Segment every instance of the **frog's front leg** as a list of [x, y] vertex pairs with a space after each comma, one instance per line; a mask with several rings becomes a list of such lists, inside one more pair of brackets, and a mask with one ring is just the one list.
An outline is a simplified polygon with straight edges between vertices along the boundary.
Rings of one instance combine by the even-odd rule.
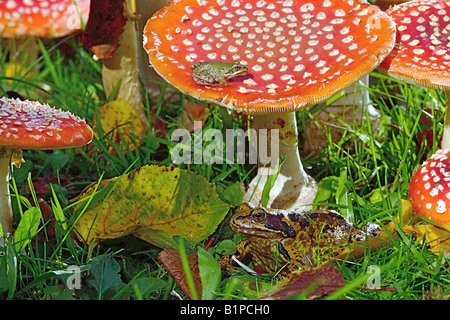
[[220, 81], [219, 82], [218, 85], [223, 86], [229, 86], [229, 83], [226, 78], [222, 78], [218, 80]]
[[207, 81], [205, 81], [205, 85], [214, 86], [228, 86], [229, 84], [226, 78], [215, 75], [208, 75], [207, 77]]
[[219, 259], [219, 263], [222, 269], [226, 269], [225, 268], [236, 264], [233, 260], [233, 255], [237, 260], [242, 260], [247, 256], [251, 254], [251, 250], [249, 248], [249, 244], [247, 240], [244, 240], [236, 245], [236, 253], [232, 255], [226, 255], [224, 256]]

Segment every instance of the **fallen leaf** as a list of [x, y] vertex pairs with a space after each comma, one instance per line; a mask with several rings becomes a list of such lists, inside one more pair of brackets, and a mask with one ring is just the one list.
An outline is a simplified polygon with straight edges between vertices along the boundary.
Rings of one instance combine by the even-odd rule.
[[438, 140], [437, 147], [439, 149], [441, 148], [442, 138], [438, 138], [438, 134], [437, 132], [432, 130], [433, 129], [427, 129], [423, 131], [418, 133], [414, 138], [414, 139], [416, 143], [416, 150], [417, 154], [418, 154], [421, 148], [426, 148], [424, 153], [423, 155], [422, 161], [423, 163], [426, 159], [428, 154], [431, 150], [433, 146], [434, 140]]
[[[145, 128], [136, 109], [131, 106], [128, 102], [123, 99], [117, 99], [103, 105], [98, 111], [97, 115], [98, 115], [100, 124], [104, 133], [107, 134], [112, 133], [113, 135], [112, 140], [122, 145], [125, 153], [128, 147], [131, 151], [135, 151], [136, 144], [140, 145], [140, 139], [145, 133]], [[111, 153], [114, 149], [110, 146], [110, 151]]]
[[[10, 62], [6, 64], [4, 68], [5, 77], [8, 78], [14, 78], [25, 79], [30, 77], [28, 76], [27, 75], [27, 71], [21, 63], [15, 62]], [[6, 81], [8, 85], [12, 85], [13, 81], [8, 79], [7, 81]]]
[[156, 130], [156, 136], [159, 137], [164, 138], [166, 134], [168, 128], [166, 123], [158, 116], [155, 119], [156, 106], [151, 107], [151, 111], [150, 120], [153, 121], [153, 125], [152, 128], [155, 132]]
[[55, 220], [51, 206], [43, 199], [42, 198], [38, 198], [38, 202], [39, 208], [41, 212], [43, 221], [45, 225], [45, 231], [44, 229], [39, 232], [37, 236], [38, 236], [39, 241], [44, 242], [55, 239]]
[[[38, 204], [42, 217], [42, 221], [43, 223], [39, 226], [43, 228], [36, 235], [38, 242], [42, 243], [50, 241], [55, 240], [56, 236], [56, 230], [55, 232], [56, 224], [56, 220], [53, 211], [52, 207], [48, 203], [48, 202], [41, 198], [38, 198]], [[75, 244], [80, 244], [80, 240], [77, 238], [76, 234], [72, 231], [70, 235]], [[32, 246], [35, 247], [36, 242], [32, 240]]]
[[[192, 294], [186, 279], [185, 273], [182, 266], [178, 250], [164, 249], [160, 251], [157, 257], [159, 261], [181, 289], [188, 299], [192, 300]], [[198, 258], [196, 253], [194, 252], [187, 255], [190, 268], [197, 292], [198, 296], [202, 296], [202, 286], [199, 274]]]
[[315, 299], [331, 293], [345, 284], [345, 280], [341, 272], [335, 267], [331, 265], [325, 265], [308, 270], [290, 273], [284, 278], [279, 281], [276, 285], [262, 293], [258, 298], [258, 300], [276, 300], [285, 299], [297, 295], [304, 294], [306, 299]]
[[186, 239], [189, 243], [194, 244], [205, 239], [213, 232], [229, 210], [229, 205], [220, 200], [215, 190], [206, 179], [194, 173], [174, 167], [164, 167], [153, 165], [148, 165], [132, 171], [123, 176], [101, 181], [98, 185], [98, 192], [93, 195], [96, 185], [91, 187], [81, 195], [80, 201], [75, 210], [82, 210], [85, 206], [83, 199], [93, 196], [91, 202], [76, 224], [76, 228], [82, 239], [89, 243], [97, 242], [106, 239], [118, 238], [130, 234], [162, 248], [169, 248], [176, 249], [177, 245], [173, 237], [180, 236]]
[[[75, 188], [72, 184], [74, 179], [63, 174], [54, 175], [46, 176], [33, 179], [32, 183], [34, 191], [37, 195], [42, 196], [51, 194], [50, 184], [65, 186], [66, 190], [76, 192]], [[27, 193], [31, 192], [28, 185], [25, 188]]]
[[[430, 251], [438, 255], [442, 252], [446, 255], [450, 253], [450, 227], [432, 222], [428, 223], [422, 223], [425, 219], [414, 212], [409, 201], [403, 200], [402, 220], [403, 224], [402, 231], [407, 234], [414, 234], [417, 241], [422, 244], [426, 243], [428, 246]], [[395, 219], [398, 223], [400, 220], [400, 216]]]
[[429, 223], [423, 223], [426, 219], [416, 214], [412, 208], [411, 203], [407, 200], [402, 200], [401, 202], [402, 210], [395, 219], [395, 223], [391, 222], [386, 225], [386, 231], [380, 236], [385, 239], [388, 231], [393, 237], [397, 236], [395, 230], [398, 225], [404, 233], [414, 235], [417, 241], [422, 244], [426, 243], [428, 246], [430, 251], [438, 255], [442, 252], [446, 255], [446, 254], [450, 253], [450, 227], [429, 221]]
[[429, 289], [425, 290], [425, 299], [428, 300], [450, 300], [450, 292], [448, 292], [448, 288], [444, 285], [434, 285]]
[[199, 103], [195, 103], [185, 99], [184, 106], [184, 110], [182, 123], [184, 128], [190, 132], [194, 132], [194, 121], [200, 121], [203, 125], [206, 123], [209, 112], [208, 108], [203, 104]]
[[416, 238], [421, 244], [425, 243], [429, 246], [429, 250], [435, 254], [439, 255], [440, 252], [443, 252], [444, 256], [450, 253], [450, 231], [432, 224], [426, 224], [422, 225], [404, 226], [404, 232], [415, 233]]
[[80, 39], [83, 45], [88, 48], [100, 59], [109, 59], [118, 47], [120, 37], [127, 19], [124, 15], [124, 0], [92, 0], [90, 6], [90, 11], [88, 20], [85, 29], [80, 35]]

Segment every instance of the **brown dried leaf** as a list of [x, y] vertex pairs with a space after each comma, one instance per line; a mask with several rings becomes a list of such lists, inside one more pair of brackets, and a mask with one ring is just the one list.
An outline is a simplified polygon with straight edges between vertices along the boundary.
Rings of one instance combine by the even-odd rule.
[[100, 59], [109, 59], [118, 47], [120, 37], [127, 19], [124, 15], [124, 0], [91, 0], [89, 18], [84, 31], [81, 35], [80, 39], [83, 45], [88, 48]]
[[184, 109], [185, 113], [183, 113], [183, 124], [184, 128], [190, 132], [194, 132], [194, 121], [201, 121], [202, 125], [206, 123], [209, 112], [208, 108], [204, 104], [196, 103], [186, 100], [184, 104]]
[[[57, 223], [53, 211], [52, 207], [42, 198], [38, 198], [38, 205], [41, 212], [44, 224], [40, 223], [42, 228], [37, 235], [38, 242], [42, 243], [54, 240], [56, 237], [56, 233], [55, 229]], [[80, 244], [80, 242], [73, 230], [70, 234], [72, 239], [76, 244]], [[32, 240], [32, 246], [35, 247], [36, 242]]]
[[294, 272], [289, 274], [276, 285], [262, 293], [258, 298], [260, 300], [279, 300], [304, 293], [307, 300], [315, 299], [331, 293], [346, 283], [341, 272], [335, 267], [331, 265], [322, 266], [299, 272]]
[[[192, 300], [192, 297], [181, 262], [179, 252], [175, 250], [168, 249], [164, 249], [158, 253], [158, 260], [181, 289], [188, 299]], [[199, 298], [202, 294], [202, 289], [200, 277], [199, 275], [198, 260], [197, 254], [194, 252], [188, 255], [188, 261], [195, 284]]]

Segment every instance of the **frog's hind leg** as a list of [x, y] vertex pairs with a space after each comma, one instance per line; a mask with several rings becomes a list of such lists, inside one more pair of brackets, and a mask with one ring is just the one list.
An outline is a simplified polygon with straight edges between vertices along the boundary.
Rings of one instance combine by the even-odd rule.
[[298, 270], [309, 270], [314, 267], [314, 262], [309, 253], [302, 252], [298, 252], [293, 256], [292, 256], [290, 261], [287, 267], [289, 272], [292, 272]]

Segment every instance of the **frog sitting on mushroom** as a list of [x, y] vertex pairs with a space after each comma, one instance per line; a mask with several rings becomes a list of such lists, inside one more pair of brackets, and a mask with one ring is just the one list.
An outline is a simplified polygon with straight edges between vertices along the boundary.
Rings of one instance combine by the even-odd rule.
[[237, 61], [231, 63], [220, 61], [206, 61], [202, 62], [197, 62], [190, 67], [193, 69], [192, 77], [195, 82], [200, 85], [206, 85], [213, 86], [217, 85], [224, 86], [228, 86], [229, 84], [228, 80], [240, 76], [245, 76], [247, 73], [247, 67], [243, 65]]
[[[219, 105], [252, 117], [252, 128], [259, 130], [266, 129], [268, 138], [272, 132], [279, 132], [279, 155], [287, 155], [269, 195], [268, 207], [303, 211], [311, 209], [317, 190], [317, 183], [304, 169], [300, 157], [298, 147], [296, 111], [322, 102], [352, 85], [375, 69], [394, 47], [395, 25], [378, 7], [355, 1], [334, 0], [312, 1], [301, 0], [271, 1], [235, 1], [231, 0], [211, 1], [179, 0], [171, 2], [148, 20], [144, 30], [144, 47], [148, 54], [150, 64], [160, 76], [179, 90], [200, 100]], [[256, 205], [260, 204], [265, 183], [272, 172], [260, 162], [257, 174], [248, 187], [245, 200]], [[267, 150], [271, 150], [269, 137]]]

